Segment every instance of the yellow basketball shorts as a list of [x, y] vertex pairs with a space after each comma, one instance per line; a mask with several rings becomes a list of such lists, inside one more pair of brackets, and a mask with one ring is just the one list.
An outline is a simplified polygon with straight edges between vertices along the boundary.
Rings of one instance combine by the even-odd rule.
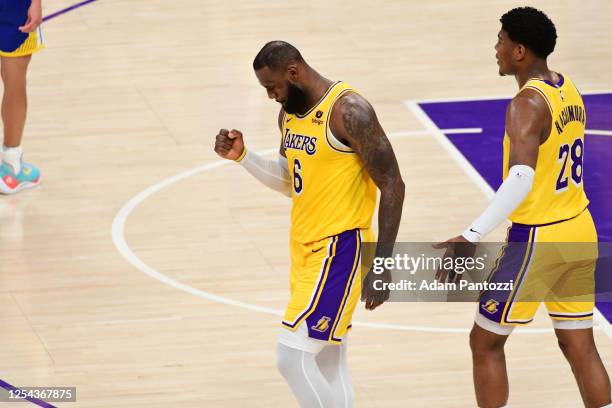
[[[20, 57], [30, 55], [44, 48], [44, 45], [42, 39], [42, 31], [40, 27], [38, 29], [28, 34], [24, 41], [18, 44], [15, 44], [16, 48], [11, 51], [6, 51], [0, 48], [0, 56], [5, 57]], [[10, 48], [13, 49], [12, 45]]]
[[283, 327], [294, 331], [302, 324], [307, 324], [309, 338], [335, 343], [340, 343], [351, 325], [352, 316], [361, 294], [362, 275], [360, 262], [362, 241], [374, 241], [372, 229], [354, 229], [312, 243], [304, 244], [291, 240], [290, 245], [291, 260], [290, 289], [291, 296], [282, 323]]
[[597, 258], [597, 234], [590, 212], [586, 208], [581, 214], [571, 219], [556, 223], [541, 225], [514, 224], [509, 228], [507, 242], [488, 281], [493, 282], [514, 282], [512, 291], [486, 291], [481, 294], [479, 305], [480, 315], [499, 325], [524, 325], [531, 322], [543, 300], [553, 321], [570, 321], [591, 320], [593, 316], [595, 283], [594, 275]]

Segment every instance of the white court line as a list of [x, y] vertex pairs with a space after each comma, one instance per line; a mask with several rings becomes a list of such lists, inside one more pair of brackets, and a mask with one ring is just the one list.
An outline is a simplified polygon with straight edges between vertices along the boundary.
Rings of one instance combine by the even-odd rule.
[[612, 327], [605, 316], [596, 308], [594, 308], [594, 319], [604, 332], [608, 337], [612, 339]]
[[[482, 128], [454, 128], [450, 129], [441, 129], [439, 130], [445, 134], [475, 134], [484, 132]], [[433, 133], [429, 130], [423, 130], [421, 131], [413, 131], [397, 132], [386, 135], [390, 138], [423, 136], [427, 136]]]
[[602, 130], [586, 129], [585, 132], [586, 135], [595, 135], [608, 136], [612, 136], [612, 131]]
[[[439, 132], [445, 135], [454, 134], [479, 134], [483, 133], [483, 128], [458, 128], [456, 129], [439, 129]], [[394, 134], [390, 134], [389, 138], [401, 137], [410, 136], [435, 135], [438, 130], [435, 131], [431, 130], [425, 130], [421, 131], [402, 132]], [[612, 136], [612, 131], [604, 130], [589, 129], [585, 129], [585, 135]]]
[[[482, 133], [484, 129], [480, 128], [462, 128], [458, 129], [440, 129], [441, 132], [445, 134], [471, 134]], [[427, 133], [430, 134], [429, 130]]]
[[[457, 149], [431, 119], [419, 105], [422, 101], [412, 100], [406, 100], [404, 104], [417, 118], [423, 125], [434, 137], [475, 183], [490, 201], [493, 197], [495, 192], [491, 187], [459, 150]], [[597, 308], [594, 308], [594, 314], [593, 319], [602, 330], [612, 339], [612, 326], [605, 316], [602, 315]], [[465, 100], [489, 100], [495, 98], [487, 97], [472, 97]], [[450, 100], [444, 99], [439, 100], [428, 100], [429, 103], [446, 102]], [[607, 91], [591, 92], [588, 94], [608, 93]], [[462, 99], [457, 99], [453, 101], [462, 101]]]
[[405, 104], [408, 109], [412, 112], [428, 131], [460, 166], [464, 169], [470, 179], [478, 186], [488, 199], [492, 199], [495, 192], [493, 190], [472, 165], [450, 141], [444, 135], [443, 130], [438, 128], [436, 124], [429, 117], [420, 107], [415, 101], [406, 101]]
[[[130, 248], [125, 237], [125, 227], [127, 220], [134, 209], [151, 196], [169, 186], [193, 176], [232, 163], [228, 160], [218, 160], [181, 173], [161, 181], [147, 188], [129, 200], [119, 211], [113, 221], [111, 231], [113, 243], [121, 255], [132, 265], [143, 273], [171, 287], [208, 300], [249, 310], [283, 317], [283, 311], [240, 301], [195, 288], [161, 273], [141, 260]], [[449, 333], [469, 333], [469, 328], [451, 328], [396, 324], [361, 322], [354, 321], [353, 326], [406, 331]], [[389, 138], [429, 135], [430, 131], [409, 131], [388, 134]], [[515, 330], [519, 332], [536, 334], [551, 331], [551, 329], [538, 329], [531, 328]], [[278, 151], [278, 147], [257, 152], [263, 154], [270, 154]], [[466, 129], [442, 129], [448, 133], [460, 133]], [[468, 129], [471, 134], [478, 129]]]

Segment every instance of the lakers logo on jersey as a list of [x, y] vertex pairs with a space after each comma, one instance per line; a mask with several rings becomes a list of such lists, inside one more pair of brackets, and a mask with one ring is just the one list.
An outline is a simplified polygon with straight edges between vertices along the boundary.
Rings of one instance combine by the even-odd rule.
[[327, 331], [329, 328], [329, 323], [331, 319], [329, 317], [325, 316], [320, 319], [319, 320], [316, 325], [311, 328], [314, 330], [323, 333]]
[[496, 301], [492, 299], [488, 299], [482, 306], [483, 309], [489, 313], [492, 314], [496, 313], [498, 310], [499, 302]]
[[284, 137], [283, 146], [287, 149], [292, 149], [305, 151], [308, 155], [312, 155], [316, 153], [316, 147], [317, 137], [313, 137], [299, 134], [295, 133], [291, 133], [289, 128], [286, 128]]

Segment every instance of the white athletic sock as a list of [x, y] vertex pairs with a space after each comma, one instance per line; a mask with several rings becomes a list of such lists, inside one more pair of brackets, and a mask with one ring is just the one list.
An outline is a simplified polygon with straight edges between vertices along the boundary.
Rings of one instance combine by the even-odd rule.
[[2, 158], [3, 162], [11, 166], [15, 174], [16, 175], [20, 173], [21, 169], [21, 162], [23, 151], [21, 146], [10, 148], [3, 145], [3, 153]]
[[335, 402], [335, 407], [342, 408], [354, 408], [354, 394], [351, 376], [347, 362], [347, 340], [345, 335], [342, 345], [331, 345], [327, 346], [316, 356], [316, 360], [322, 373], [327, 380], [331, 387]]
[[277, 366], [279, 371], [286, 380], [299, 404], [303, 408], [334, 408], [334, 400], [331, 387], [321, 372], [317, 363], [315, 354], [289, 347], [283, 344], [279, 343], [277, 349]]

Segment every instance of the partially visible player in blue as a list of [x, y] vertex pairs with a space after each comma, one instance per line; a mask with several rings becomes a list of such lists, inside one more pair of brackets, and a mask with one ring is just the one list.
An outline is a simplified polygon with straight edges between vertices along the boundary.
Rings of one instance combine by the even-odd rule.
[[7, 194], [12, 194], [24, 189], [38, 185], [40, 178], [40, 173], [37, 168], [22, 161], [23, 151], [21, 145], [27, 110], [26, 78], [28, 66], [33, 53], [43, 48], [40, 26], [42, 19], [41, 0], [0, 0], [0, 57], [1, 73], [4, 89], [1, 112], [4, 132], [3, 145], [0, 154], [0, 193]]
[[[570, 301], [547, 298], [545, 304], [551, 317], [560, 348], [570, 365], [586, 408], [611, 407], [610, 381], [593, 340], [593, 296], [597, 235], [589, 210], [583, 182], [584, 133], [587, 114], [580, 94], [568, 76], [549, 70], [546, 57], [554, 50], [557, 36], [554, 24], [543, 12], [530, 7], [514, 8], [501, 17], [502, 25], [495, 48], [500, 75], [514, 75], [520, 89], [507, 108], [503, 168], [504, 180], [487, 209], [460, 235], [437, 246], [450, 248], [447, 253], [460, 250], [462, 243], [477, 242], [507, 219], [513, 222], [506, 240], [514, 245], [505, 248], [490, 279], [494, 281], [515, 281], [515, 289], [502, 294], [486, 291], [482, 293], [470, 339], [473, 361], [473, 375], [478, 406], [482, 408], [500, 408], [507, 404], [509, 392], [504, 346], [514, 327], [529, 324], [533, 319], [542, 299], [528, 299], [528, 294], [538, 282], [547, 281], [547, 287], [590, 294], [580, 299], [567, 297]], [[570, 243], [590, 243], [581, 247], [581, 252], [593, 247], [593, 256], [584, 256], [569, 264], [564, 257], [570, 247], [564, 246], [564, 253], [545, 251], [553, 243]], [[441, 271], [437, 277], [444, 279], [447, 271]], [[586, 287], [589, 292], [580, 292]], [[547, 247], [538, 243], [549, 243]]]

